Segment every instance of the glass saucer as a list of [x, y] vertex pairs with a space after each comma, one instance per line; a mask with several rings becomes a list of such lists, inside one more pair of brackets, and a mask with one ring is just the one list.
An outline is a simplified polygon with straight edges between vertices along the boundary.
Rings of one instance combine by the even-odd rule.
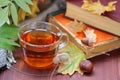
[[[11, 65], [11, 69], [26, 75], [31, 75], [31, 76], [51, 76], [51, 75], [56, 75], [57, 74], [57, 66], [55, 66], [54, 68], [51, 69], [34, 69], [25, 64], [24, 61], [21, 59], [21, 54], [19, 53], [18, 54], [17, 53], [15, 54], [14, 52], [14, 57], [16, 61], [16, 63], [14, 63]], [[16, 54], [17, 54], [17, 55]], [[19, 54], [19, 55], [18, 55]], [[54, 71], [54, 72], [53, 72]]]

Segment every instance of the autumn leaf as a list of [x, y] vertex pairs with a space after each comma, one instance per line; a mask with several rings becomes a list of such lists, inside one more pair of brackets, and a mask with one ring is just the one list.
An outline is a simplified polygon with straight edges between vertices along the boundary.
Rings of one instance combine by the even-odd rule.
[[75, 21], [72, 21], [66, 25], [72, 30], [72, 31], [75, 35], [77, 32], [81, 32], [85, 30], [87, 27], [84, 23], [80, 21], [80, 22], [76, 19], [73, 20]]
[[83, 43], [89, 46], [91, 46], [96, 42], [97, 36], [94, 32], [94, 30], [87, 30], [87, 28], [84, 32], [84, 33], [86, 37], [81, 40]]
[[26, 12], [24, 10], [20, 9], [18, 11], [18, 21], [20, 22], [24, 20], [25, 20], [26, 14]]
[[112, 6], [116, 3], [118, 2], [116, 1], [112, 1], [114, 2], [109, 2], [107, 7], [106, 5], [106, 11], [109, 11], [117, 9], [114, 7], [116, 6]]
[[80, 70], [79, 63], [87, 58], [86, 57], [86, 56], [82, 50], [77, 47], [74, 43], [70, 42], [69, 43], [66, 47], [65, 46], [62, 50], [61, 48], [59, 52], [66, 52], [70, 55], [69, 59], [71, 59], [67, 62], [69, 63], [64, 64], [60, 64], [58, 69], [58, 73], [64, 74], [68, 74], [71, 75], [76, 72], [76, 71], [82, 75], [84, 73]]
[[116, 10], [116, 8], [114, 4], [118, 2], [117, 1], [113, 1], [109, 2], [107, 6], [105, 6], [99, 1], [101, 0], [96, 1], [98, 2], [94, 2], [91, 0], [83, 0], [83, 5], [81, 6], [82, 8], [87, 10], [95, 14], [101, 15], [102, 14], [106, 11], [110, 12], [111, 11]]
[[36, 12], [37, 13], [41, 11], [39, 10], [38, 5], [38, 1], [34, 0], [33, 1], [33, 5], [29, 5], [29, 6], [31, 10], [31, 14], [27, 13], [26, 16], [33, 18], [37, 16]]
[[20, 22], [24, 20], [25, 20], [26, 16], [27, 17], [33, 18], [36, 17], [38, 12], [40, 12], [39, 8], [38, 7], [38, 1], [36, 0], [32, 0], [33, 4], [34, 5], [29, 5], [31, 12], [32, 13], [27, 13], [27, 12], [20, 8], [18, 11], [18, 18], [19, 20], [18, 21]]

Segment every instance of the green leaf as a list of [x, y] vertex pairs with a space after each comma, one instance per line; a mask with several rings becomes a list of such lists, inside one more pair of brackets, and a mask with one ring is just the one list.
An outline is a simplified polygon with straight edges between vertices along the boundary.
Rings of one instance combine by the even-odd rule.
[[58, 69], [58, 73], [67, 74], [71, 75], [75, 72], [77, 71], [78, 73], [83, 74], [83, 73], [80, 69], [79, 64], [80, 62], [86, 59], [86, 57], [85, 53], [74, 44], [75, 43], [69, 42], [69, 44], [65, 47], [62, 49], [58, 51], [61, 52], [65, 52], [69, 53], [70, 57], [71, 58], [69, 58], [71, 62], [69, 62], [66, 64], [60, 64]]
[[12, 39], [14, 39], [18, 38], [18, 34], [17, 36], [18, 32], [18, 27], [14, 25], [8, 25], [6, 22], [4, 25], [0, 27], [0, 48], [2, 48], [8, 50], [14, 50], [14, 46], [21, 46]]
[[32, 0], [25, 0], [26, 2], [27, 3], [33, 5], [33, 4]]
[[12, 25], [9, 25], [5, 23], [1, 28], [0, 26], [0, 38], [10, 38], [8, 39], [13, 38], [11, 39], [15, 38], [18, 38], [18, 27], [14, 25], [10, 24]]
[[4, 7], [8, 5], [10, 2], [10, 0], [0, 0], [0, 7]]
[[18, 23], [18, 17], [17, 10], [15, 4], [11, 3], [10, 10], [13, 21], [16, 26]]
[[2, 38], [0, 38], [0, 48], [2, 48], [8, 50], [13, 50], [14, 48], [14, 46], [18, 46], [19, 48], [20, 45], [13, 41], [8, 39]]
[[3, 8], [5, 9], [0, 9], [0, 28], [6, 21], [7, 23], [8, 17], [8, 7]]
[[14, 0], [17, 5], [24, 10], [29, 13], [31, 13], [31, 11], [25, 0]]

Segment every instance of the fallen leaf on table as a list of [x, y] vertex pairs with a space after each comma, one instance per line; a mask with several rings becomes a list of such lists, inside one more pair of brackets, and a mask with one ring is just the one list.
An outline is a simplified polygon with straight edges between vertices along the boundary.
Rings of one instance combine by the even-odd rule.
[[60, 64], [58, 69], [58, 73], [64, 74], [68, 74], [71, 75], [75, 73], [76, 71], [82, 75], [83, 73], [80, 69], [79, 65], [81, 61], [85, 60], [86, 58], [86, 56], [82, 50], [77, 47], [74, 43], [70, 42], [69, 43], [69, 44], [63, 48], [58, 51], [61, 52], [66, 52], [70, 55], [69, 59], [71, 59], [67, 62], [69, 63], [61, 64]]
[[94, 2], [91, 0], [83, 0], [83, 5], [81, 6], [82, 8], [87, 10], [95, 14], [101, 15], [102, 14], [106, 11], [110, 12], [111, 11], [116, 10], [116, 8], [114, 4], [118, 2], [116, 1], [112, 1], [108, 3], [109, 4], [105, 6], [99, 1], [101, 0], [96, 1], [98, 2]]

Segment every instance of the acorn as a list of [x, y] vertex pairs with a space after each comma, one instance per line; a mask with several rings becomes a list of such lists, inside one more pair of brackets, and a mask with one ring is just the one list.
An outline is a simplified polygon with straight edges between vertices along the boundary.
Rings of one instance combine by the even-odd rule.
[[91, 73], [93, 70], [93, 63], [89, 60], [84, 60], [82, 61], [81, 61], [79, 65], [81, 70], [85, 73]]

